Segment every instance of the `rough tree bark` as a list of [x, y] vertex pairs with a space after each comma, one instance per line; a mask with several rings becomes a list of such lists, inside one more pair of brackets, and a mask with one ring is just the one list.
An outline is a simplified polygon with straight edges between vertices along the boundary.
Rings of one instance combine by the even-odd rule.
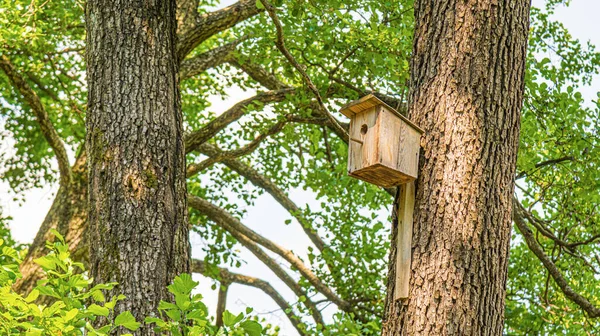
[[[387, 300], [382, 335], [502, 335], [510, 231], [512, 198], [523, 92], [530, 1], [458, 0], [429, 1], [417, 0], [415, 4], [415, 30], [411, 68], [409, 117], [426, 131], [421, 141], [422, 151], [415, 206], [409, 299], [394, 302], [395, 248], [391, 250]], [[392, 245], [395, 246], [397, 221], [395, 220]]]
[[[166, 287], [178, 273], [189, 272], [189, 241], [186, 208], [185, 164], [182, 122], [177, 74], [175, 1], [147, 1], [91, 0], [86, 6], [87, 44], [88, 113], [86, 122], [89, 181], [88, 223], [90, 232], [90, 271], [96, 283], [118, 281], [117, 291], [128, 297], [115, 307], [117, 314], [128, 309], [139, 320], [154, 313], [161, 299], [168, 299]], [[150, 327], [138, 330], [138, 335], [154, 335]]]

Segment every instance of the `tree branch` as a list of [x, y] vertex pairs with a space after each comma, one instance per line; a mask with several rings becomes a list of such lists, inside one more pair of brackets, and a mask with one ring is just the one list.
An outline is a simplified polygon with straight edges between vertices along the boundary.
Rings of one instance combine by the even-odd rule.
[[270, 4], [267, 0], [260, 0], [263, 4], [274, 24], [276, 28], [277, 35], [276, 46], [280, 51], [292, 65], [301, 75], [303, 79], [316, 98], [318, 103], [321, 108], [320, 110], [329, 121], [332, 127], [342, 134], [347, 133], [339, 124], [333, 115], [329, 113], [320, 94], [318, 89], [314, 84], [304, 69], [295, 59], [287, 49], [285, 45], [285, 40], [281, 23], [276, 13], [277, 9]]
[[212, 36], [234, 26], [239, 23], [262, 12], [262, 10], [257, 8], [255, 0], [242, 0], [234, 4], [225, 8], [199, 16], [194, 26], [187, 31], [183, 35], [179, 37], [179, 42], [177, 48], [177, 52], [180, 62], [197, 46]]
[[[231, 224], [228, 218], [219, 216], [211, 217], [212, 212], [209, 214], [205, 212], [208, 208], [216, 207], [205, 200], [193, 195], [188, 194], [188, 205], [208, 216], [210, 220], [214, 222], [220, 227], [227, 231], [277, 275], [298, 297], [306, 297], [304, 303], [311, 313], [316, 322], [322, 324], [324, 323], [321, 315], [315, 304], [309, 299], [305, 290], [274, 260], [253, 240], [248, 237], [241, 231], [235, 229]], [[206, 208], [207, 202], [211, 207]]]
[[190, 177], [211, 166], [216, 163], [221, 162], [225, 159], [230, 158], [235, 158], [249, 154], [253, 151], [268, 137], [281, 131], [288, 122], [287, 119], [279, 121], [273, 125], [264, 133], [259, 134], [254, 140], [240, 148], [226, 152], [222, 152], [217, 156], [211, 157], [197, 164], [192, 164], [188, 165], [186, 175]]
[[227, 62], [228, 58], [235, 49], [238, 44], [242, 42], [246, 38], [242, 38], [205, 52], [189, 59], [184, 60], [180, 65], [179, 74], [180, 81], [197, 75], [207, 70], [207, 69], [215, 67], [223, 63]]
[[236, 57], [231, 57], [228, 62], [239, 69], [243, 71], [254, 80], [266, 88], [270, 90], [279, 90], [285, 88], [290, 88], [290, 86], [284, 83], [278, 79], [275, 75], [268, 72], [262, 67], [253, 63], [249, 61], [242, 61]]
[[[237, 160], [230, 158], [223, 158], [222, 161], [225, 165], [245, 178], [256, 186], [266, 191], [300, 223], [304, 231], [312, 242], [321, 253], [327, 248], [327, 244], [318, 236], [318, 234], [309, 221], [302, 216], [302, 210], [273, 182], [261, 174], [253, 168]], [[222, 152], [215, 146], [206, 143], [199, 147], [200, 152], [212, 158], [222, 156]]]
[[[560, 163], [567, 161], [574, 161], [575, 159], [574, 157], [570, 156], [566, 156], [560, 158], [552, 159], [540, 162], [535, 165], [535, 169], [534, 171], [546, 166], [552, 165]], [[516, 179], [520, 179], [530, 174], [531, 174], [531, 172], [523, 171], [516, 176]]]
[[198, 0], [177, 0], [176, 2], [177, 8], [176, 12], [177, 28], [177, 32], [178, 36], [182, 36], [193, 28], [198, 19], [198, 10], [199, 4]]
[[22, 97], [23, 101], [30, 107], [34, 114], [40, 127], [41, 132], [53, 151], [58, 162], [60, 177], [60, 185], [66, 187], [68, 186], [71, 180], [71, 170], [66, 150], [64, 144], [52, 123], [47, 113], [38, 96], [24, 79], [15, 69], [11, 61], [5, 54], [0, 55], [0, 67], [7, 76], [13, 86]]
[[200, 211], [210, 219], [229, 232], [233, 235], [243, 235], [254, 242], [259, 244], [282, 257], [301, 273], [314, 287], [317, 290], [343, 310], [351, 313], [354, 309], [352, 304], [342, 299], [325, 284], [295, 255], [291, 251], [286, 249], [254, 231], [244, 225], [236, 218], [223, 209], [201, 198], [192, 196], [188, 198], [190, 205], [194, 208]]
[[522, 234], [528, 247], [542, 263], [566, 297], [577, 305], [587, 313], [592, 318], [600, 317], [600, 309], [595, 306], [588, 300], [572, 289], [555, 264], [545, 253], [542, 248], [536, 240], [533, 233], [525, 221], [526, 217], [520, 204], [516, 197], [513, 197], [513, 220]]
[[218, 296], [216, 314], [216, 327], [219, 328], [223, 326], [223, 313], [225, 312], [226, 308], [227, 295], [229, 287], [229, 281], [222, 279], [219, 289]]
[[230, 124], [243, 116], [246, 112], [246, 108], [251, 104], [256, 102], [265, 103], [284, 101], [286, 95], [294, 93], [294, 89], [282, 89], [284, 90], [271, 91], [259, 93], [253, 97], [249, 98], [238, 103], [228, 110], [211, 121], [202, 128], [185, 136], [185, 143], [186, 153], [190, 153], [194, 149], [208, 140]]
[[517, 205], [521, 214], [524, 215], [531, 225], [535, 227], [542, 235], [550, 239], [558, 245], [567, 249], [574, 251], [577, 246], [585, 245], [593, 243], [599, 239], [600, 239], [600, 234], [593, 235], [593, 236], [583, 241], [572, 242], [568, 242], [563, 239], [561, 239], [551, 232], [543, 223], [543, 221], [535, 217], [520, 204], [520, 201]]
[[[269, 282], [261, 279], [240, 274], [231, 272], [224, 268], [218, 267], [219, 274], [217, 280], [223, 282], [236, 283], [256, 288], [261, 290], [275, 301], [280, 308], [287, 316], [300, 335], [306, 336], [308, 335], [301, 326], [301, 320], [293, 311], [291, 306], [275, 289]], [[206, 276], [213, 277], [213, 275], [208, 270], [204, 261], [193, 259], [191, 267], [193, 272], [202, 274]]]

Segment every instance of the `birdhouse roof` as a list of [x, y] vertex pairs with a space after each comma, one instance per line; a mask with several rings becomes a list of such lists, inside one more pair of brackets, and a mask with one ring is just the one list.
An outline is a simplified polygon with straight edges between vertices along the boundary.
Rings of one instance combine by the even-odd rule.
[[393, 108], [372, 94], [367, 94], [369, 95], [363, 97], [348, 104], [343, 107], [340, 111], [342, 114], [349, 118], [353, 118], [354, 116], [371, 108], [376, 106], [381, 105], [404, 121], [420, 133], [424, 132], [423, 130]]

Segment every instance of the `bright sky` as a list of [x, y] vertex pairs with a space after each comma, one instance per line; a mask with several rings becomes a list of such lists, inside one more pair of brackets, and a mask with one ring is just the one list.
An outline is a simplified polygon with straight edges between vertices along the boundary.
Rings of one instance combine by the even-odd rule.
[[[255, 203], [243, 220], [245, 224], [269, 238], [291, 249], [304, 258], [306, 249], [310, 243], [296, 222], [286, 226], [283, 221], [292, 217], [268, 195], [262, 195]], [[30, 191], [25, 194], [25, 202], [21, 205], [14, 201], [6, 183], [0, 183], [0, 205], [4, 214], [12, 216], [11, 228], [14, 236], [18, 241], [27, 243], [32, 241], [51, 204], [56, 187], [48, 187]], [[281, 326], [281, 336], [298, 335], [285, 316], [285, 315], [270, 298], [257, 289], [234, 284], [229, 288], [227, 308], [235, 313], [243, 310], [248, 306], [255, 307], [255, 312], [272, 324]], [[596, 0], [573, 0], [570, 7], [557, 10], [556, 18], [564, 23], [573, 36], [583, 41], [589, 40], [600, 47], [600, 22], [597, 17], [600, 12], [600, 2]], [[242, 251], [242, 255], [249, 263], [234, 271], [244, 274], [259, 277], [270, 282], [290, 302], [294, 302], [294, 296], [278, 278], [250, 253]], [[214, 311], [216, 304], [217, 292], [211, 289], [212, 280], [199, 276], [195, 276], [201, 283], [200, 291], [205, 297], [205, 303]], [[225, 110], [239, 100], [247, 97], [252, 94], [233, 90], [229, 95], [234, 98], [223, 101], [217, 97], [213, 101], [212, 111], [219, 112]], [[314, 194], [301, 190], [290, 191], [291, 198], [300, 205], [308, 204], [316, 210], [320, 204], [314, 200]], [[596, 99], [596, 94], [600, 89], [600, 76], [596, 76], [593, 86], [581, 90], [588, 100]], [[192, 236], [193, 257], [201, 257], [201, 247], [203, 243], [200, 237]], [[325, 312], [326, 317], [334, 312], [335, 307], [331, 306]], [[534, 5], [539, 6], [544, 2], [541, 0], [533, 0]], [[0, 144], [0, 150], [7, 150], [6, 144]]]

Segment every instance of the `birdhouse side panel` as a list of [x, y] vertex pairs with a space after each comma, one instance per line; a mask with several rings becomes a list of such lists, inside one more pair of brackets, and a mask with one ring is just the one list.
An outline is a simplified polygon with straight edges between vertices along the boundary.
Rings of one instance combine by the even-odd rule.
[[399, 135], [402, 129], [402, 120], [395, 115], [383, 106], [377, 106], [380, 110], [378, 120], [380, 132], [379, 133], [379, 144], [378, 163], [398, 171], [397, 166], [399, 151], [398, 149], [400, 145], [399, 140]]
[[399, 135], [400, 139], [399, 143], [396, 167], [399, 171], [415, 180], [418, 175], [418, 163], [420, 147], [420, 141], [421, 133], [416, 130], [406, 123], [403, 123]]
[[378, 130], [379, 126], [377, 122], [378, 111], [375, 107], [363, 112], [355, 115], [350, 124], [350, 131], [348, 171], [351, 173], [374, 164], [378, 161]]

